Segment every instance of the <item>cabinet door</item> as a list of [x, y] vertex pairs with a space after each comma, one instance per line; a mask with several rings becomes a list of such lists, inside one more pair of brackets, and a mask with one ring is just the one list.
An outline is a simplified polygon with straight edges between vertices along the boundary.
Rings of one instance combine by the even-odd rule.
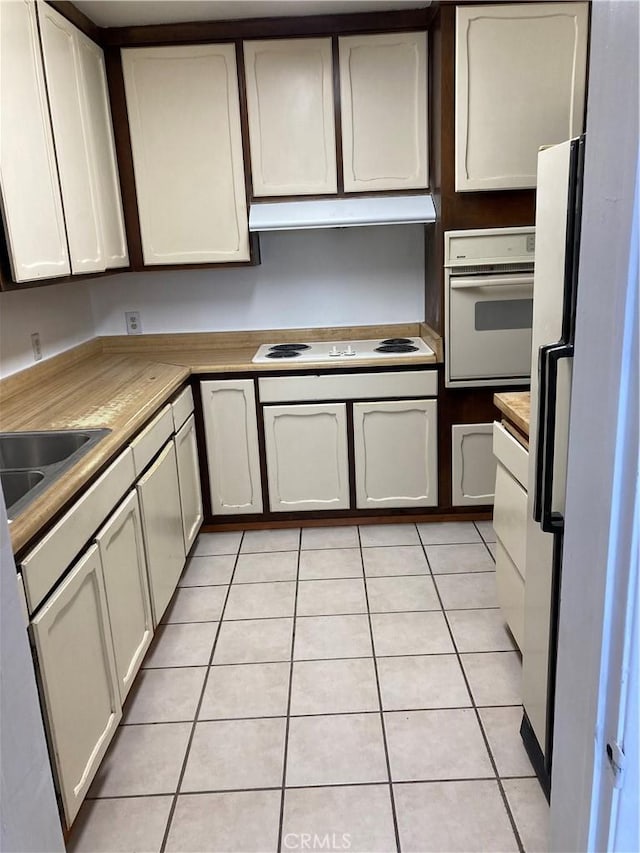
[[217, 380], [202, 382], [201, 386], [211, 499], [212, 514], [234, 514], [261, 513], [263, 509], [254, 384], [252, 380]]
[[175, 442], [177, 461], [185, 552], [189, 551], [197, 535], [203, 520], [203, 513], [197, 445], [195, 427], [195, 419], [192, 414], [175, 436]]
[[588, 3], [521, 3], [516, 5], [495, 5], [459, 6], [456, 10], [456, 129], [455, 134], [456, 190], [463, 191], [535, 187], [538, 149], [579, 135], [583, 128], [588, 27]]
[[146, 265], [241, 261], [250, 259], [235, 48], [233, 44], [209, 45], [123, 49], [122, 57], [144, 260]]
[[46, 93], [34, 3], [27, 0], [0, 3], [0, 94], [2, 130], [0, 134], [0, 186], [2, 197], [2, 209], [13, 278], [17, 282], [68, 275], [70, 269], [61, 196]]
[[493, 424], [452, 425], [452, 506], [493, 504], [496, 478], [496, 461], [493, 451]]
[[176, 587], [185, 562], [185, 554], [175, 447], [171, 440], [166, 446], [144, 476], [136, 483], [141, 506], [144, 540], [154, 623], [158, 625]]
[[409, 400], [397, 402], [370, 402], [354, 404], [354, 441], [357, 508], [406, 507], [411, 506], [424, 507], [437, 505], [437, 402], [433, 400]]
[[71, 824], [83, 800], [122, 715], [102, 572], [98, 547], [93, 545], [32, 621], [32, 633], [36, 649], [40, 681], [52, 754], [67, 824]]
[[349, 486], [346, 423], [346, 405], [342, 403], [325, 404], [272, 406], [263, 408], [270, 507], [272, 511], [288, 511], [334, 509], [345, 509], [349, 507]]
[[86, 112], [83, 108], [83, 84], [74, 26], [47, 4], [38, 5], [43, 54], [60, 177], [72, 270], [76, 273], [103, 271], [105, 264], [101, 235], [100, 206], [92, 164], [91, 135]]
[[124, 702], [153, 636], [153, 628], [139, 507], [136, 491], [132, 491], [96, 536], [103, 568], [104, 581], [115, 656], [115, 662], [121, 701]]
[[104, 268], [116, 268], [128, 265], [128, 255], [111, 113], [108, 94], [103, 50], [79, 30], [75, 30], [83, 98], [82, 103], [90, 145], [92, 171], [99, 211]]
[[336, 193], [337, 188], [333, 88], [333, 64], [331, 38], [316, 39], [293, 39], [243, 42], [244, 53], [253, 189], [254, 196]]
[[348, 36], [339, 39], [343, 163], [345, 192], [424, 188], [428, 185], [427, 123], [427, 36], [425, 31], [376, 35]]

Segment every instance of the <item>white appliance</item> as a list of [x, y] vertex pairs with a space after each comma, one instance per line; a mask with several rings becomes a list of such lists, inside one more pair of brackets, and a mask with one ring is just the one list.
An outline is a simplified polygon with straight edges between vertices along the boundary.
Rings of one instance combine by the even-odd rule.
[[537, 238], [534, 297], [527, 518], [525, 608], [523, 656], [523, 695], [524, 715], [521, 732], [527, 750], [545, 792], [549, 797], [553, 739], [553, 713], [563, 532], [574, 329], [578, 267], [584, 149], [584, 136], [540, 151], [538, 162], [536, 233]]
[[421, 358], [434, 355], [434, 351], [419, 337], [403, 338], [398, 337], [381, 340], [367, 340], [314, 342], [268, 343], [260, 346], [252, 360], [253, 363], [271, 363], [275, 365], [292, 362], [301, 363], [313, 363], [346, 362], [356, 359], [370, 359], [383, 360], [391, 357], [409, 360], [417, 357]]
[[447, 387], [501, 386], [528, 383], [530, 375], [535, 228], [527, 227], [456, 231], [445, 232], [445, 379]]

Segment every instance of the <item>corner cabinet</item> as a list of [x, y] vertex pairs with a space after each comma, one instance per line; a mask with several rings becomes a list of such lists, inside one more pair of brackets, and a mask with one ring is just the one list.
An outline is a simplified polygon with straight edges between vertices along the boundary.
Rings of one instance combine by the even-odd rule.
[[250, 255], [235, 44], [212, 45], [186, 46], [122, 49], [122, 61], [134, 167], [144, 265], [209, 263], [249, 261]]
[[73, 273], [103, 272], [108, 267], [123, 266], [128, 263], [119, 185], [102, 50], [65, 18], [43, 2], [38, 8], [43, 54], [72, 268]]
[[356, 496], [357, 509], [393, 507], [432, 507], [437, 505], [437, 400], [408, 400], [354, 403], [353, 408]]
[[2, 210], [13, 277], [17, 283], [68, 275], [70, 267], [61, 197], [38, 33], [35, 5], [27, 0], [0, 3], [0, 95], [2, 131], [0, 135], [0, 186], [2, 198]]
[[359, 192], [426, 188], [428, 183], [427, 108], [427, 32], [407, 32], [376, 35], [349, 36], [339, 37], [339, 52], [344, 186], [345, 192]]
[[287, 511], [345, 509], [349, 508], [349, 474], [347, 448], [346, 403], [323, 403], [325, 404], [264, 406], [265, 447], [271, 512]]
[[588, 34], [588, 3], [528, 3], [497, 5], [458, 6], [456, 10], [455, 185], [457, 191], [535, 188], [538, 149], [579, 135], [583, 131]]
[[333, 63], [331, 38], [255, 41], [243, 42], [253, 189], [254, 196], [270, 196], [337, 193], [333, 83]]
[[250, 379], [201, 381], [201, 389], [212, 513], [215, 515], [261, 513], [263, 509], [261, 476], [254, 381]]

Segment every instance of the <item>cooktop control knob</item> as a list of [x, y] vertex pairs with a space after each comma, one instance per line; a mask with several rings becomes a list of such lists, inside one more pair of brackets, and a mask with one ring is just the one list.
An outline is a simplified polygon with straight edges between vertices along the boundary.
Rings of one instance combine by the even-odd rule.
[[334, 344], [331, 348], [329, 352], [329, 355], [333, 357], [340, 356], [341, 354], [337, 346]]
[[351, 344], [349, 344], [344, 352], [345, 357], [346, 356], [354, 356], [357, 354], [356, 353]]

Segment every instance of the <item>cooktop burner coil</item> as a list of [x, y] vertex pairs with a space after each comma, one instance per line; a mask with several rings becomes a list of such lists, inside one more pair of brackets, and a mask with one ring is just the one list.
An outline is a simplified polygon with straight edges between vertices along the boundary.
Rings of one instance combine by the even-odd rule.
[[383, 344], [375, 348], [375, 352], [390, 353], [406, 353], [418, 351], [418, 347], [411, 344], [399, 343], [392, 344]]

